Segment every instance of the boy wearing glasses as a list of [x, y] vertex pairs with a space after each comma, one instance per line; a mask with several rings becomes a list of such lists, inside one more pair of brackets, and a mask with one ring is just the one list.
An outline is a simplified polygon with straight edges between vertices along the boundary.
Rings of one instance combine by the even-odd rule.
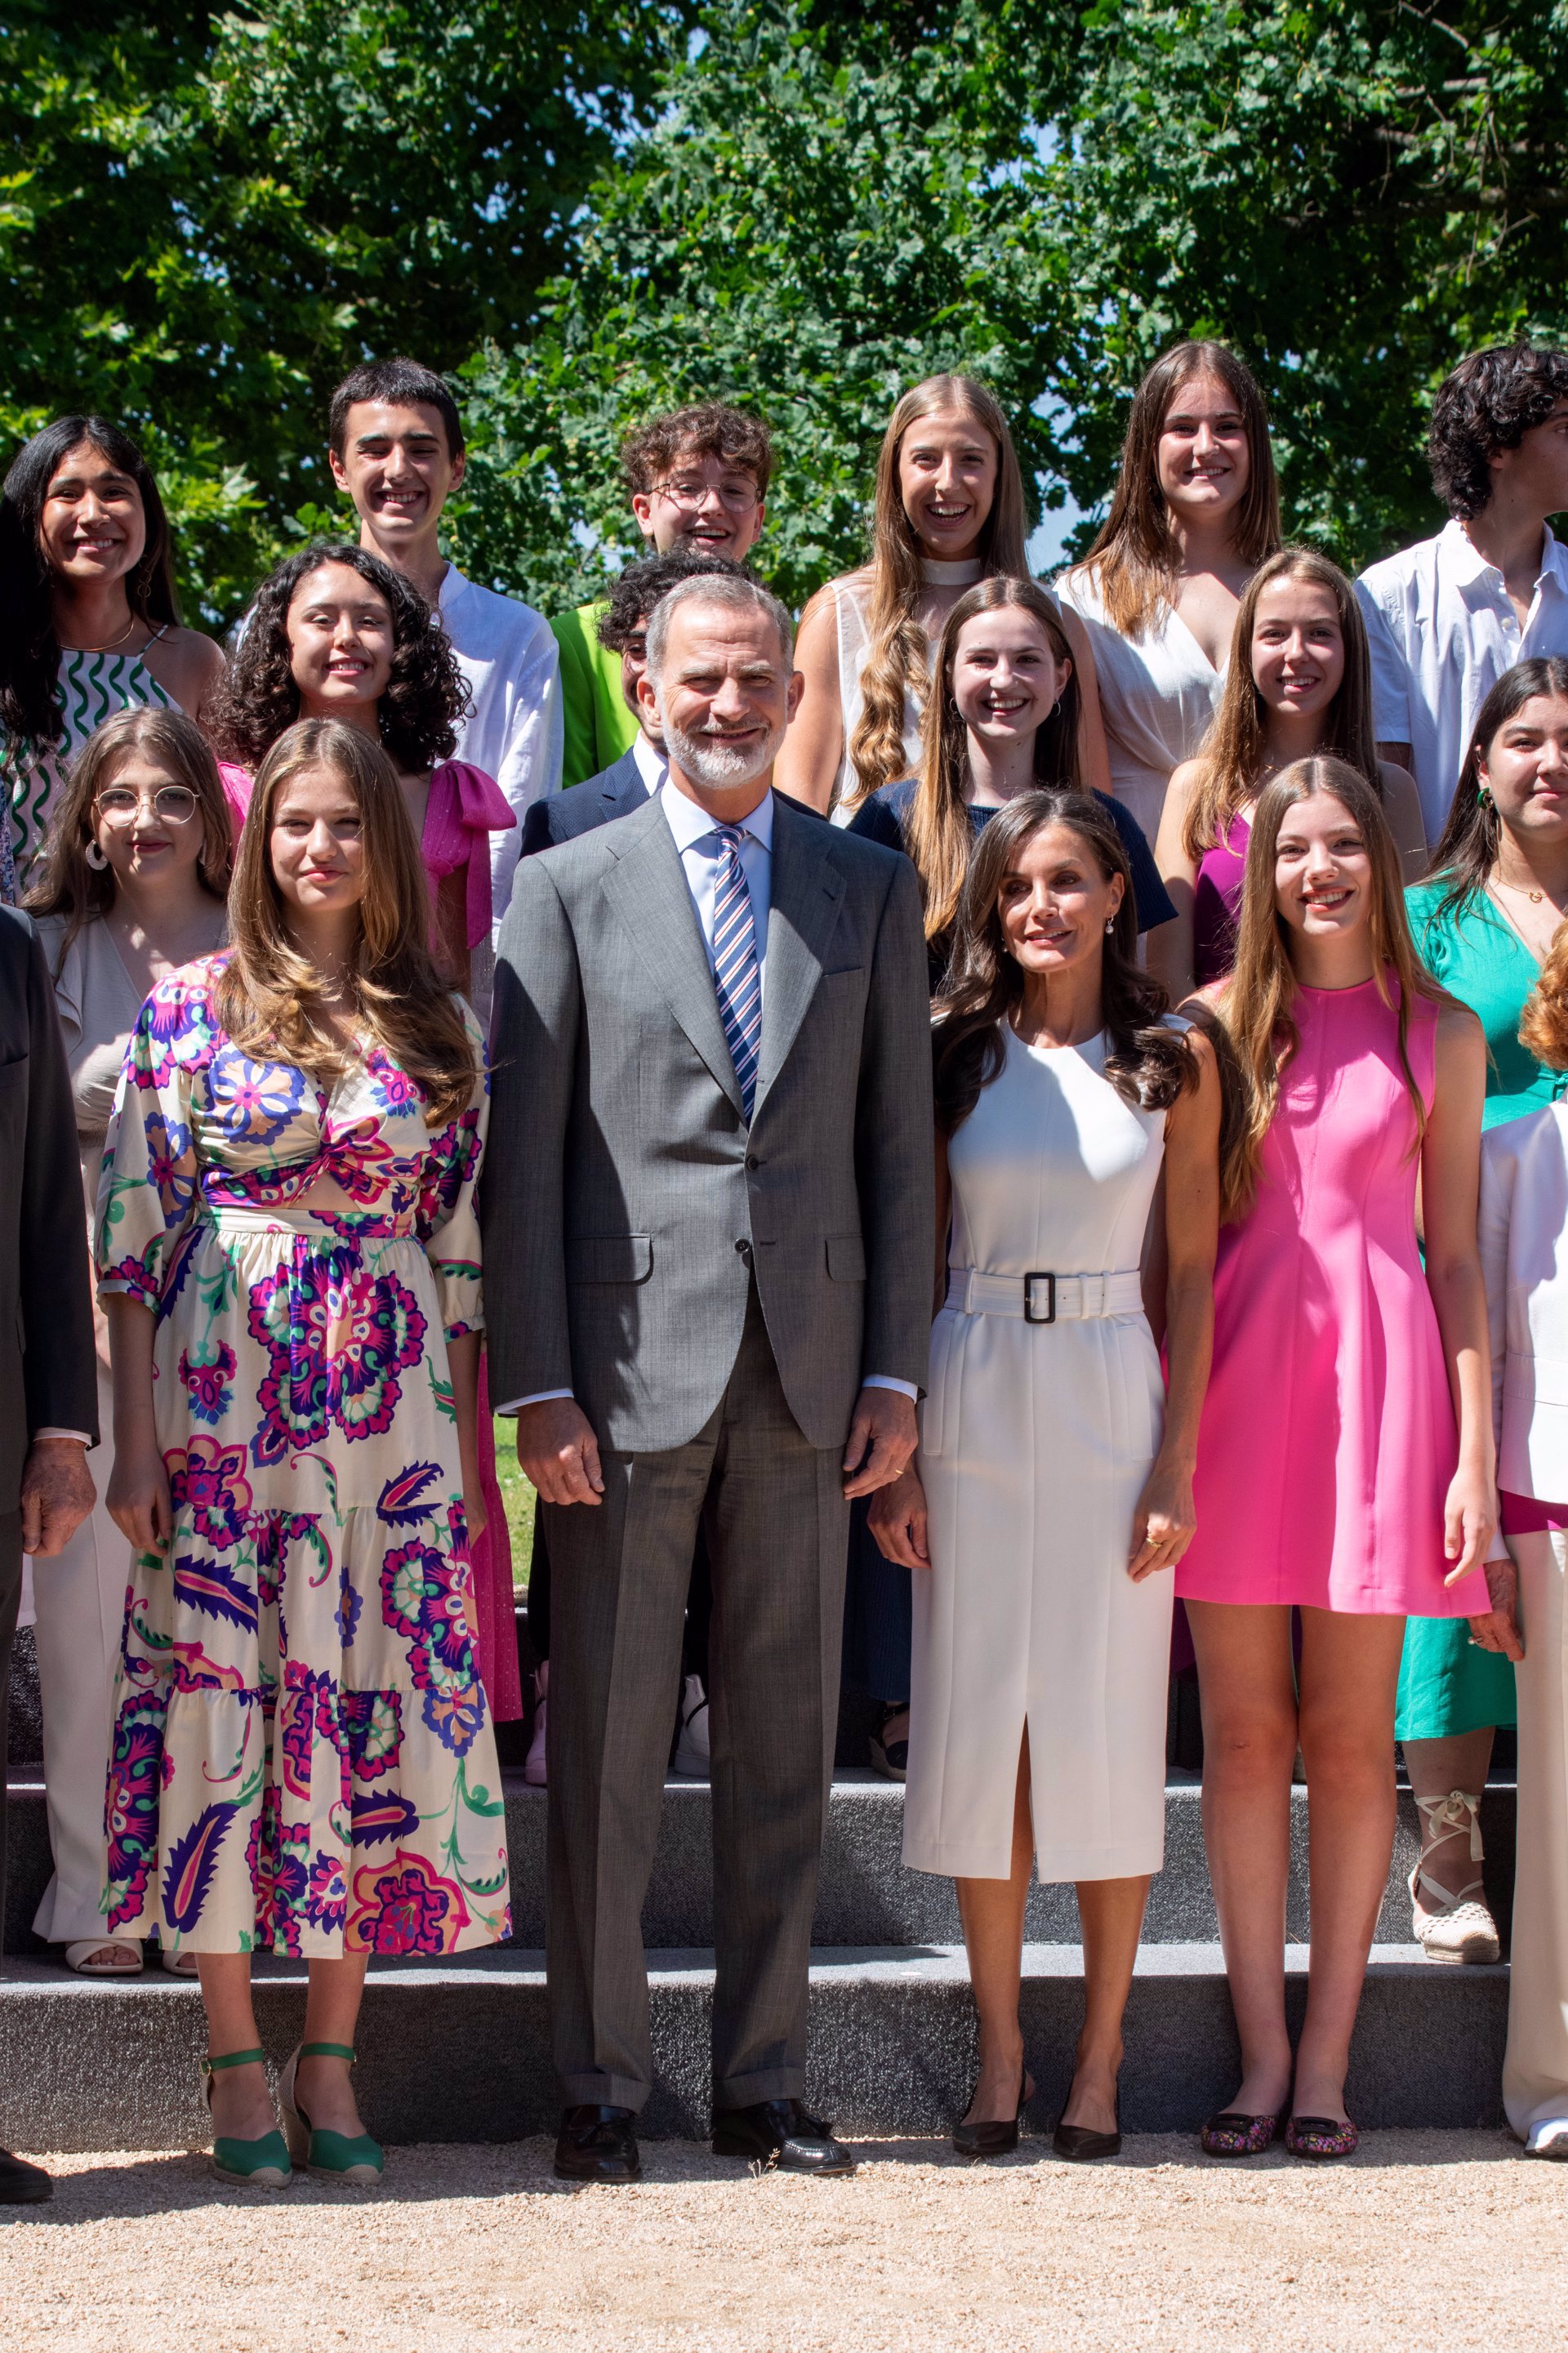
[[[757, 541], [763, 526], [772, 463], [771, 438], [762, 421], [721, 403], [703, 403], [656, 417], [626, 437], [620, 457], [633, 512], [650, 554], [689, 553], [742, 561]], [[559, 649], [563, 733], [563, 786], [578, 784], [607, 768], [637, 743], [638, 726], [623, 696], [619, 652], [601, 645], [597, 629], [606, 606], [596, 600], [551, 623]]]

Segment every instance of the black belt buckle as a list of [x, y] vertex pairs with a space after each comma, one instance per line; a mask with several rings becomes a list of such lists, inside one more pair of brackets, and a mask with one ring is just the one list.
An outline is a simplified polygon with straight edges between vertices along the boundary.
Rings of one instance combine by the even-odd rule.
[[[1046, 1325], [1054, 1324], [1056, 1317], [1056, 1278], [1054, 1272], [1038, 1271], [1026, 1273], [1024, 1279], [1024, 1319], [1027, 1324]], [[1047, 1285], [1047, 1312], [1043, 1315], [1034, 1314], [1032, 1285], [1037, 1282]]]

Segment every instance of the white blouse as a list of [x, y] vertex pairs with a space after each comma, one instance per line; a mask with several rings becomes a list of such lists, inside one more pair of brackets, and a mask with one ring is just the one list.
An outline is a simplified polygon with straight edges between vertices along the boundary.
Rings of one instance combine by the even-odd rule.
[[1195, 754], [1216, 712], [1225, 683], [1226, 670], [1215, 669], [1175, 609], [1165, 604], [1136, 637], [1124, 636], [1107, 617], [1096, 573], [1082, 565], [1061, 575], [1055, 585], [1059, 600], [1077, 613], [1086, 625], [1095, 662], [1113, 791], [1137, 819], [1152, 843], [1157, 836], [1168, 783], [1174, 767]]

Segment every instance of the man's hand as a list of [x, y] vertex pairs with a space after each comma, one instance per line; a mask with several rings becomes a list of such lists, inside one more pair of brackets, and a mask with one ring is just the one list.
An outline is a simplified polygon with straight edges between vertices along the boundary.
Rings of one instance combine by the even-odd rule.
[[22, 1548], [27, 1554], [47, 1558], [60, 1554], [94, 1507], [97, 1493], [86, 1461], [86, 1448], [78, 1439], [46, 1438], [34, 1440], [25, 1461], [21, 1486]]
[[581, 1408], [573, 1399], [557, 1397], [521, 1407], [516, 1416], [518, 1462], [544, 1502], [563, 1506], [577, 1504], [600, 1504], [605, 1487], [595, 1436]]
[[899, 1391], [879, 1387], [866, 1387], [860, 1391], [849, 1431], [843, 1464], [847, 1500], [871, 1493], [899, 1477], [913, 1457], [919, 1439], [914, 1401]]

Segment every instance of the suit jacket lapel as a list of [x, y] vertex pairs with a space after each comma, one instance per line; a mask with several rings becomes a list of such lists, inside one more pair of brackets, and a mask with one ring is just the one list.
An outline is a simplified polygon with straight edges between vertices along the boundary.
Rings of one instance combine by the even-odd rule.
[[755, 1107], [759, 1107], [788, 1056], [816, 987], [842, 903], [843, 877], [817, 845], [818, 820], [788, 808], [774, 796], [773, 839], [761, 1045]]
[[738, 1111], [743, 1104], [719, 1011], [712, 975], [679, 856], [657, 797], [606, 831], [605, 839], [616, 860], [603, 886], [631, 934], [653, 984], [659, 989], [677, 1022]]

